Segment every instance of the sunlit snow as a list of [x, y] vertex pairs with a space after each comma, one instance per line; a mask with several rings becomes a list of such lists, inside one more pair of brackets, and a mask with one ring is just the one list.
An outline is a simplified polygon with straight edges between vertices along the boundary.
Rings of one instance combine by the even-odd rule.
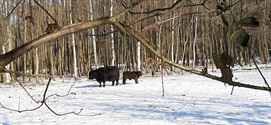
[[[128, 80], [126, 85], [112, 86], [108, 81], [105, 88], [99, 88], [97, 82], [83, 77], [76, 82], [69, 95], [62, 97], [53, 97], [48, 100], [48, 104], [58, 113], [63, 113], [73, 111], [78, 112], [82, 108], [82, 112], [78, 115], [71, 114], [63, 116], [56, 116], [44, 106], [37, 110], [29, 112], [25, 112], [19, 113], [0, 108], [0, 124], [5, 125], [12, 125], [16, 124], [23, 125], [31, 125], [46, 124], [51, 125], [55, 124], [64, 125], [132, 125], [181, 125], [198, 124], [202, 125], [207, 124], [239, 124], [243, 125], [250, 124], [264, 125], [271, 124], [271, 100], [270, 93], [263, 91], [235, 87], [232, 95], [230, 95], [232, 87], [220, 82], [188, 73], [164, 76], [165, 96], [162, 98], [162, 88], [160, 76], [153, 77], [149, 76], [144, 76], [139, 79], [139, 84], [135, 84], [133, 80]], [[9, 108], [22, 110], [32, 108], [38, 105], [30, 99], [20, 86], [16, 84], [13, 86], [0, 84], [0, 102], [5, 106]], [[250, 70], [246, 70], [234, 70], [234, 80], [245, 83], [254, 84], [260, 86], [265, 86], [263, 80], [256, 69]], [[74, 83], [73, 79], [57, 79], [51, 82], [47, 95], [56, 94], [66, 94], [70, 87]], [[27, 85], [27, 89], [35, 98], [41, 101], [46, 84], [41, 85]], [[267, 68], [263, 68], [262, 70], [268, 82], [271, 84], [271, 69]], [[217, 71], [213, 73], [220, 75]]]

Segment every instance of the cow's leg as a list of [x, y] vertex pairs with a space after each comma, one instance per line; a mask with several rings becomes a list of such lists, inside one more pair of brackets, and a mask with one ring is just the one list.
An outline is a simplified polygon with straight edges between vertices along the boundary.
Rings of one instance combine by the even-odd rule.
[[112, 82], [112, 86], [114, 86], [114, 79]]
[[117, 87], [119, 83], [119, 79], [117, 79], [116, 81], [116, 85]]
[[138, 81], [138, 78], [135, 78], [135, 82], [137, 85]]
[[99, 82], [99, 87], [102, 87], [101, 82]]
[[103, 87], [105, 87], [105, 82], [103, 82]]
[[126, 78], [123, 78], [123, 84], [126, 84]]

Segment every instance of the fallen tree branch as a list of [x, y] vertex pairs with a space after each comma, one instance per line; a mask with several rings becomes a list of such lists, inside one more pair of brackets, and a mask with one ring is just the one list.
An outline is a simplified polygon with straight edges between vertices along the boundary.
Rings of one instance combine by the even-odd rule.
[[[76, 112], [73, 111], [64, 113], [58, 113], [51, 108], [47, 103], [46, 100], [53, 96], [50, 96], [46, 97], [46, 94], [48, 90], [51, 80], [51, 78], [49, 78], [49, 80], [46, 86], [45, 90], [43, 94], [43, 98], [42, 101], [38, 101], [38, 103], [40, 103], [37, 107], [30, 109], [23, 109], [25, 110], [15, 109], [9, 108], [5, 106], [1, 103], [0, 102], [0, 107], [1, 107], [8, 110], [18, 112], [20, 113], [23, 112], [33, 111], [38, 109], [42, 107], [43, 105], [43, 104], [53, 113], [58, 116], [61, 116], [71, 114], [79, 115], [83, 109], [81, 107], [80, 111]], [[32, 97], [29, 93], [25, 90], [29, 95], [31, 97]], [[72, 88], [70, 88], [68, 92], [69, 93], [71, 89]], [[75, 85], [73, 84], [71, 87], [73, 87]], [[23, 86], [22, 87], [25, 89]], [[55, 95], [57, 94], [52, 94]]]
[[15, 75], [12, 76], [16, 79], [14, 80], [18, 82], [18, 83], [27, 94], [31, 99], [32, 100], [36, 103], [39, 103], [41, 101], [36, 100], [27, 90], [21, 82], [19, 81]]
[[42, 108], [43, 103], [39, 103], [41, 104], [36, 107], [32, 109], [26, 109], [22, 110], [9, 108], [5, 106], [1, 103], [0, 102], [0, 107], [2, 107], [2, 108], [7, 110], [21, 113], [22, 112], [27, 112], [36, 110], [40, 108], [41, 106]]
[[38, 47], [38, 46], [43, 44], [52, 42], [56, 39], [69, 34], [83, 30], [96, 27], [102, 25], [108, 24], [110, 23], [109, 20], [112, 21], [118, 21], [120, 17], [121, 17], [130, 10], [142, 2], [144, 0], [137, 0], [131, 4], [124, 10], [123, 10], [114, 16], [109, 18], [110, 17], [105, 17], [98, 19], [84, 22], [80, 22], [72, 24], [65, 26], [63, 26], [59, 28], [54, 32], [47, 34], [41, 36], [26, 43], [19, 47], [8, 52], [4, 54], [0, 55], [0, 72], [3, 72], [5, 68], [5, 66], [19, 57], [23, 55], [32, 49]]
[[[107, 17], [99, 19], [83, 22], [76, 23], [65, 26], [59, 28], [55, 31], [51, 33], [43, 35], [26, 43], [19, 47], [8, 52], [4, 54], [0, 55], [0, 72], [10, 72], [11, 74], [11, 71], [5, 71], [5, 66], [19, 57], [23, 55], [32, 49], [37, 47], [40, 45], [51, 42], [60, 37], [76, 32], [87, 29], [96, 27], [102, 25], [109, 24], [111, 20], [112, 21], [119, 21], [117, 20], [131, 9], [141, 3], [144, 0], [137, 0], [129, 6], [129, 7], [112, 17]], [[12, 111], [20, 112], [33, 111], [38, 109], [43, 106], [43, 104], [52, 112], [56, 115], [60, 116], [62, 115], [73, 114], [78, 115], [83, 110], [82, 108], [79, 112], [75, 112], [59, 113], [55, 112], [47, 103], [46, 100], [54, 95], [58, 94], [54, 94], [47, 97], [46, 96], [51, 80], [51, 78], [49, 78], [49, 80], [47, 84], [44, 92], [42, 101], [39, 101], [40, 105], [32, 109], [28, 109], [24, 110], [17, 109], [17, 110], [6, 107], [2, 104], [0, 102], [0, 107]], [[93, 116], [100, 115], [103, 113], [98, 113], [93, 115]], [[20, 84], [24, 89], [27, 92], [23, 85], [21, 84]], [[72, 88], [70, 88], [68, 92], [69, 93], [71, 89]], [[92, 116], [90, 115], [84, 115], [87, 116]], [[29, 92], [30, 97], [32, 97]], [[74, 83], [73, 85], [71, 87], [73, 87]]]
[[16, 71], [8, 70], [5, 69], [2, 73], [6, 73], [15, 74], [16, 76], [20, 76], [31, 77], [49, 77], [49, 75], [41, 74], [27, 74], [20, 72]]
[[185, 67], [179, 64], [174, 63], [170, 61], [170, 60], [163, 56], [159, 53], [159, 50], [154, 49], [149, 43], [151, 42], [140, 33], [128, 26], [123, 26], [125, 25], [118, 23], [120, 22], [111, 22], [112, 24], [113, 25], [123, 33], [123, 34], [127, 34], [135, 38], [148, 49], [152, 52], [158, 57], [160, 58], [166, 63], [170, 65], [178, 68], [191, 73], [209, 78], [215, 80], [225, 83], [229, 84], [229, 85], [241, 87], [253, 89], [260, 90], [268, 91], [271, 92], [271, 89], [270, 89], [267, 87], [253, 85], [241, 83], [240, 82], [236, 82], [232, 81], [224, 80], [220, 77], [219, 77], [209, 74], [204, 73], [200, 71], [196, 70], [192, 68]]
[[108, 22], [108, 18], [101, 18], [103, 19], [99, 19], [85, 22], [81, 22], [65, 26], [60, 28], [55, 32], [41, 36], [31, 41], [26, 43], [23, 45], [4, 54], [0, 55], [0, 72], [2, 72], [4, 71], [4, 67], [17, 58], [23, 55], [27, 52], [34, 48], [38, 47], [39, 45], [51, 42], [58, 38], [63, 36], [69, 34], [80, 31], [86, 29], [91, 28], [102, 25], [103, 24], [107, 24]]
[[49, 98], [46, 98], [46, 94], [48, 90], [50, 84], [51, 78], [49, 78], [49, 80], [46, 86], [43, 96], [43, 101], [42, 99], [41, 103], [44, 103], [47, 108], [53, 113], [58, 116], [61, 116], [71, 114], [79, 115], [83, 109], [79, 109], [81, 110], [78, 112], [73, 112], [75, 111], [64, 113], [58, 113], [56, 112], [49, 106], [48, 105], [46, 102], [46, 100]]

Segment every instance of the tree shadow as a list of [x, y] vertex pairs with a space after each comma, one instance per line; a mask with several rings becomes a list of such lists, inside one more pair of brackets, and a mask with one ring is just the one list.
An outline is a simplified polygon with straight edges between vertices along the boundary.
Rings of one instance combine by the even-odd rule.
[[[243, 110], [239, 112], [228, 110], [230, 111], [218, 111], [216, 110], [214, 111], [206, 109], [197, 109], [195, 105], [195, 109], [187, 111], [179, 110], [180, 111], [167, 107], [164, 106], [166, 105], [151, 105], [151, 101], [148, 105], [136, 104], [117, 104], [101, 103], [97, 103], [97, 105], [101, 106], [105, 109], [104, 110], [109, 112], [121, 114], [122, 113], [136, 119], [147, 120], [165, 120], [169, 122], [176, 123], [180, 122], [183, 119], [189, 118], [192, 121], [197, 123], [206, 124], [215, 124], [216, 121], [219, 121], [223, 123], [232, 124], [270, 124], [271, 122], [269, 122], [265, 120], [259, 119], [259, 117], [253, 117], [252, 113], [253, 114], [261, 112], [263, 109], [260, 108], [264, 108], [266, 112], [268, 111], [266, 110], [271, 108], [270, 106], [253, 104], [254, 105], [248, 105], [244, 108], [253, 108], [252, 112], [250, 109], [243, 111]], [[123, 117], [121, 117], [117, 115], [112, 115], [112, 117], [114, 117], [118, 119]], [[265, 113], [261, 114], [263, 115], [267, 113]]]
[[98, 83], [97, 85], [93, 84], [90, 85], [78, 86], [74, 88], [92, 88], [99, 87]]

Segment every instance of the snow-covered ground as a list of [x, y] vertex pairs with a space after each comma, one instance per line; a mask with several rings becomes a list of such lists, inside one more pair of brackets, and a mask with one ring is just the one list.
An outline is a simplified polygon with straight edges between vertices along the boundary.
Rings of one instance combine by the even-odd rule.
[[[139, 79], [139, 84], [135, 84], [134, 81], [127, 81], [127, 85], [110, 86], [111, 83], [107, 82], [107, 86], [104, 88], [97, 87], [97, 82], [88, 80], [84, 78], [76, 82], [69, 95], [64, 97], [53, 97], [48, 100], [48, 104], [58, 113], [63, 113], [72, 111], [76, 112], [83, 108], [82, 112], [78, 115], [74, 115], [56, 116], [44, 106], [37, 110], [29, 112], [25, 112], [19, 113], [0, 108], [0, 124], [5, 125], [12, 125], [16, 124], [23, 125], [34, 125], [45, 124], [51, 125], [55, 124], [64, 125], [90, 125], [88, 124], [98, 125], [167, 125], [214, 124], [239, 124], [243, 125], [248, 124], [264, 125], [271, 124], [271, 100], [270, 93], [263, 91], [235, 87], [233, 95], [230, 95], [232, 87], [217, 81], [211, 80], [203, 77], [185, 73], [184, 75], [173, 75], [164, 77], [165, 96], [162, 98], [162, 92], [161, 77], [148, 77], [144, 76]], [[15, 109], [28, 109], [37, 106], [18, 85], [11, 86], [0, 84], [0, 102], [7, 107]], [[256, 70], [234, 70], [235, 81], [254, 84], [261, 86], [266, 86]], [[47, 94], [48, 95], [56, 93], [65, 95], [74, 81], [70, 79], [64, 79], [64, 82], [61, 80], [52, 81]], [[35, 98], [41, 100], [46, 85], [32, 85], [26, 87]], [[271, 83], [271, 69], [261, 69], [266, 77], [268, 82]]]

